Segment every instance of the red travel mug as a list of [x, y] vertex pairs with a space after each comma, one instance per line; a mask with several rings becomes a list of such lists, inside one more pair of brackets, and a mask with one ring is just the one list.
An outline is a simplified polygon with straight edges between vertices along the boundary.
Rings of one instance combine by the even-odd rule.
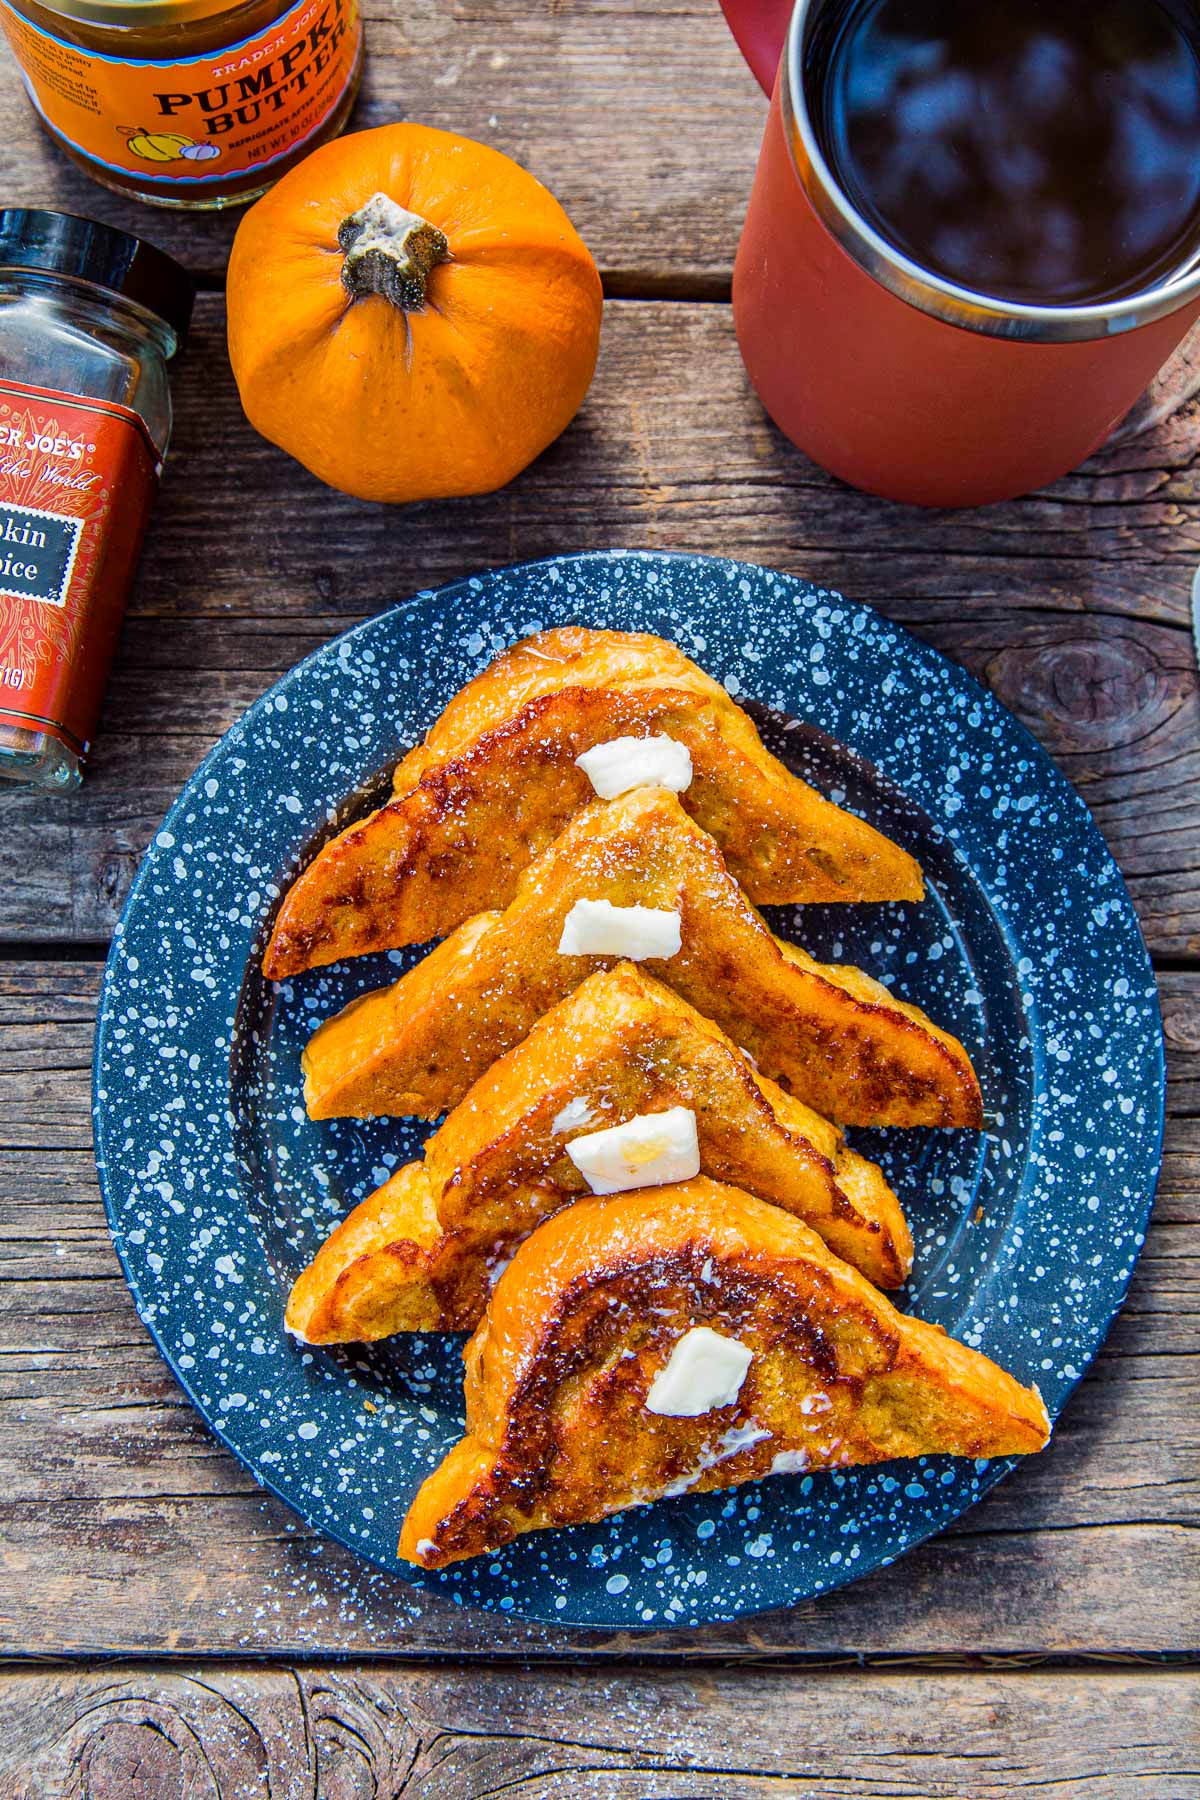
[[880, 496], [930, 506], [965, 506], [1011, 498], [1057, 479], [1094, 452], [1136, 401], [1200, 315], [1200, 266], [1128, 298], [1095, 305], [1038, 306], [1009, 302], [961, 288], [913, 263], [871, 228], [843, 194], [817, 143], [803, 86], [807, 45], [830, 0], [721, 0], [727, 21], [764, 91], [775, 89], [734, 272], [733, 305], [739, 344], [750, 377], [769, 414], [798, 448], [845, 481]]

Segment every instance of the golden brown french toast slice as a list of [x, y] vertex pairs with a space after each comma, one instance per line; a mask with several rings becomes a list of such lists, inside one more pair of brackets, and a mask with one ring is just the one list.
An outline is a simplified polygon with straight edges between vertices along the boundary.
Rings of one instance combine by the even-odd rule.
[[731, 869], [754, 901], [765, 903], [918, 900], [924, 893], [920, 868], [909, 855], [868, 824], [822, 797], [767, 752], [750, 720], [725, 691], [674, 646], [650, 635], [567, 627], [542, 632], [510, 648], [456, 696], [421, 744], [397, 765], [393, 800], [328, 843], [292, 886], [278, 914], [264, 960], [264, 973], [275, 980], [333, 960], [440, 937], [478, 911], [507, 905], [521, 873], [595, 793], [576, 757], [619, 738], [667, 736], [690, 751], [693, 778], [681, 798], [686, 811], [718, 839]]
[[776, 1473], [826, 1469], [936, 1453], [985, 1458], [1034, 1452], [1048, 1441], [1049, 1421], [1039, 1394], [934, 1326], [901, 1314], [801, 1221], [733, 1188], [699, 1177], [678, 1187], [579, 1201], [541, 1225], [515, 1254], [466, 1350], [466, 1435], [418, 1491], [402, 1529], [399, 1556], [427, 1568], [490, 1552], [529, 1530], [588, 1521], [664, 1496], [726, 1487]]
[[968, 1057], [958, 1041], [858, 970], [822, 964], [775, 938], [732, 877], [713, 838], [686, 815], [674, 794], [650, 787], [584, 809], [523, 875], [509, 908], [470, 919], [395, 984], [364, 996], [319, 1028], [305, 1050], [306, 1098], [311, 1117], [407, 1114], [432, 1118], [457, 1105], [475, 1079], [590, 973], [623, 958], [622, 954], [564, 954], [558, 949], [565, 926], [578, 920], [577, 903], [598, 901], [676, 918], [680, 948], [645, 960], [645, 967], [747, 1050], [762, 1072], [825, 1117], [856, 1124], [979, 1126], [980, 1092]]
[[[364, 1200], [331, 1235], [291, 1289], [286, 1324], [295, 1334], [315, 1343], [369, 1340], [408, 1330], [471, 1330], [484, 1312], [493, 1276], [540, 1220], [592, 1190], [566, 1149], [569, 1144], [594, 1144], [597, 1132], [682, 1107], [694, 1116], [699, 1167], [705, 1174], [741, 1187], [805, 1220], [840, 1254], [880, 1286], [898, 1287], [912, 1266], [912, 1240], [899, 1203], [877, 1166], [850, 1150], [836, 1129], [759, 1073], [726, 1035], [663, 985], [629, 963], [591, 977], [541, 1019], [527, 1038], [484, 1073], [427, 1144], [423, 1165], [409, 1165]], [[621, 1177], [628, 1187], [658, 1178], [643, 1141], [638, 1165]]]

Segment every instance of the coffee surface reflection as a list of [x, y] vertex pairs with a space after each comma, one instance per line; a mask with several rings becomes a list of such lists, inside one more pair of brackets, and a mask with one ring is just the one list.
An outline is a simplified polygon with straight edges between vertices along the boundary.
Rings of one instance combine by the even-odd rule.
[[804, 79], [822, 151], [851, 203], [884, 238], [922, 267], [960, 285], [1000, 298], [1047, 305], [1101, 302], [1137, 293], [1184, 267], [1200, 247], [1200, 8], [1145, 0], [870, 0], [845, 8], [833, 29], [823, 29], [811, 46]]

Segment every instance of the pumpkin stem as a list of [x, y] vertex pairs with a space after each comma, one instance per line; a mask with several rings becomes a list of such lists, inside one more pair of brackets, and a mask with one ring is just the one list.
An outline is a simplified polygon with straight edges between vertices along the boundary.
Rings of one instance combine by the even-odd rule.
[[354, 299], [377, 293], [405, 312], [420, 309], [425, 301], [428, 276], [436, 265], [452, 259], [446, 234], [416, 214], [403, 208], [382, 192], [377, 192], [356, 212], [343, 219], [338, 231], [338, 243], [345, 253], [342, 271], [342, 283]]

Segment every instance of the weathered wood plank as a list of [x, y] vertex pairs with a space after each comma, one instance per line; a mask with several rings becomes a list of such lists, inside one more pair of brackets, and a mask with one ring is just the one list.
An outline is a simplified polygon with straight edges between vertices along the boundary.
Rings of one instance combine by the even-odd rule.
[[830, 1800], [981, 1800], [1027, 1794], [1053, 1800], [1192, 1800], [1200, 1793], [1200, 1675], [1191, 1670], [973, 1673], [891, 1673], [829, 1670], [650, 1673], [633, 1669], [581, 1677], [557, 1671], [399, 1668], [368, 1664], [349, 1670], [208, 1664], [189, 1668], [115, 1667], [84, 1673], [9, 1670], [0, 1677], [0, 1800], [161, 1800], [168, 1794], [226, 1800], [304, 1800], [313, 1794], [383, 1800], [486, 1800], [502, 1794], [528, 1800]]
[[[771, 425], [744, 377], [728, 305], [613, 301], [606, 310], [597, 378], [578, 420], [527, 473], [497, 495], [393, 509], [337, 496], [255, 435], [243, 418], [224, 354], [223, 301], [206, 294], [176, 381], [178, 430], [133, 616], [143, 618], [253, 620], [276, 632], [304, 619], [324, 630], [365, 617], [416, 589], [493, 564], [621, 543], [734, 555], [804, 570], [914, 623], [964, 622], [964, 600], [984, 619], [1001, 619], [1011, 609], [1157, 618], [1176, 625], [1188, 622], [1186, 581], [1200, 553], [1200, 412], [1188, 409], [1142, 439], [1106, 452], [1050, 490], [999, 506], [947, 513], [904, 507], [857, 494], [804, 459]], [[159, 666], [170, 666], [170, 638], [159, 635]]]
[[[0, 1653], [344, 1651], [364, 1655], [383, 1642], [414, 1655], [602, 1650], [605, 1639], [464, 1615], [316, 1540], [221, 1450], [180, 1393], [138, 1321], [109, 1245], [88, 1152], [90, 1025], [100, 972], [88, 963], [0, 963], [0, 1527], [8, 1579], [0, 1588]], [[1029, 1461], [948, 1535], [878, 1575], [819, 1604], [710, 1632], [638, 1641], [648, 1655], [682, 1647], [710, 1657], [761, 1653], [1195, 1649], [1200, 1585], [1194, 1542], [1200, 1522], [1200, 1444], [1190, 1426], [1200, 1401], [1200, 1247], [1195, 1230], [1200, 1179], [1200, 975], [1168, 974], [1162, 984], [1176, 1111], [1156, 1219], [1127, 1304], [1095, 1368], [1068, 1406], [1049, 1454]]]
[[[483, 140], [525, 165], [557, 194], [608, 278], [619, 289], [722, 292], [727, 286], [767, 108], [734, 45], [715, 0], [610, 0], [533, 9], [501, 0], [483, 6], [466, 0], [414, 0], [402, 7], [364, 0], [368, 56], [363, 89], [350, 129], [361, 129], [408, 118]], [[205, 216], [146, 210], [99, 187], [61, 156], [36, 125], [5, 44], [0, 122], [6, 204], [52, 204], [143, 233], [210, 278], [220, 278], [240, 212]]]
[[[186, 773], [245, 705], [302, 654], [395, 598], [489, 564], [621, 542], [745, 555], [839, 586], [914, 627], [990, 681], [1077, 780], [1128, 873], [1153, 948], [1171, 956], [1200, 952], [1200, 849], [1193, 810], [1197, 682], [1186, 631], [1188, 583], [1200, 546], [1197, 409], [1107, 453], [1045, 495], [967, 515], [925, 515], [851, 495], [781, 441], [745, 387], [726, 305], [610, 303], [600, 375], [585, 413], [557, 447], [501, 496], [393, 512], [332, 497], [247, 429], [223, 358], [221, 301], [207, 296], [180, 380], [177, 442], [87, 791], [71, 802], [0, 798], [0, 940], [100, 941], [108, 935], [145, 842]], [[106, 1687], [30, 1675], [0, 1740], [0, 1793], [320, 1792], [621, 1796], [1007, 1792], [1191, 1795], [1196, 1787], [1195, 1692], [1179, 1675], [1055, 1678], [1059, 1685], [828, 1689], [824, 1706], [745, 1671], [678, 1688], [546, 1688], [507, 1671], [451, 1678], [443, 1665], [422, 1687], [318, 1673], [120, 1671]], [[0, 979], [0, 1510], [0, 1644], [14, 1653], [395, 1650], [425, 1656], [597, 1653], [618, 1643], [456, 1613], [320, 1544], [256, 1491], [189, 1410], [137, 1321], [108, 1244], [88, 1153], [87, 1079], [95, 968], [7, 968]], [[1158, 1216], [1125, 1313], [1062, 1424], [1051, 1456], [1028, 1464], [948, 1537], [818, 1607], [637, 1648], [717, 1658], [792, 1652], [1195, 1649], [1198, 1493], [1195, 1223], [1200, 1182], [1200, 981], [1174, 975], [1164, 984], [1177, 1105]], [[371, 2], [369, 72], [357, 124], [409, 114], [497, 142], [555, 188], [598, 255], [610, 294], [724, 297], [763, 109], [711, 0], [609, 0], [548, 10]], [[146, 214], [76, 176], [38, 134], [11, 71], [0, 97], [6, 199], [60, 204], [148, 232], [217, 283], [236, 220]], [[33, 1744], [58, 1760], [30, 1786]]]
[[742, 374], [727, 306], [610, 303], [598, 382], [579, 422], [510, 490], [478, 501], [397, 510], [361, 505], [323, 489], [245, 425], [224, 360], [220, 299], [205, 297], [194, 348], [180, 369], [178, 436], [86, 789], [70, 799], [0, 794], [0, 936], [10, 940], [103, 939], [112, 929], [141, 851], [183, 780], [223, 730], [287, 667], [340, 630], [414, 590], [493, 564], [620, 543], [732, 554], [808, 575], [876, 604], [965, 663], [1028, 723], [1086, 797], [1129, 877], [1152, 948], [1175, 956], [1200, 951], [1200, 706], [1188, 622], [1189, 581], [1200, 550], [1200, 407], [1139, 442], [1118, 448], [1045, 495], [970, 513], [926, 514], [856, 496], [806, 462], [768, 425]]

